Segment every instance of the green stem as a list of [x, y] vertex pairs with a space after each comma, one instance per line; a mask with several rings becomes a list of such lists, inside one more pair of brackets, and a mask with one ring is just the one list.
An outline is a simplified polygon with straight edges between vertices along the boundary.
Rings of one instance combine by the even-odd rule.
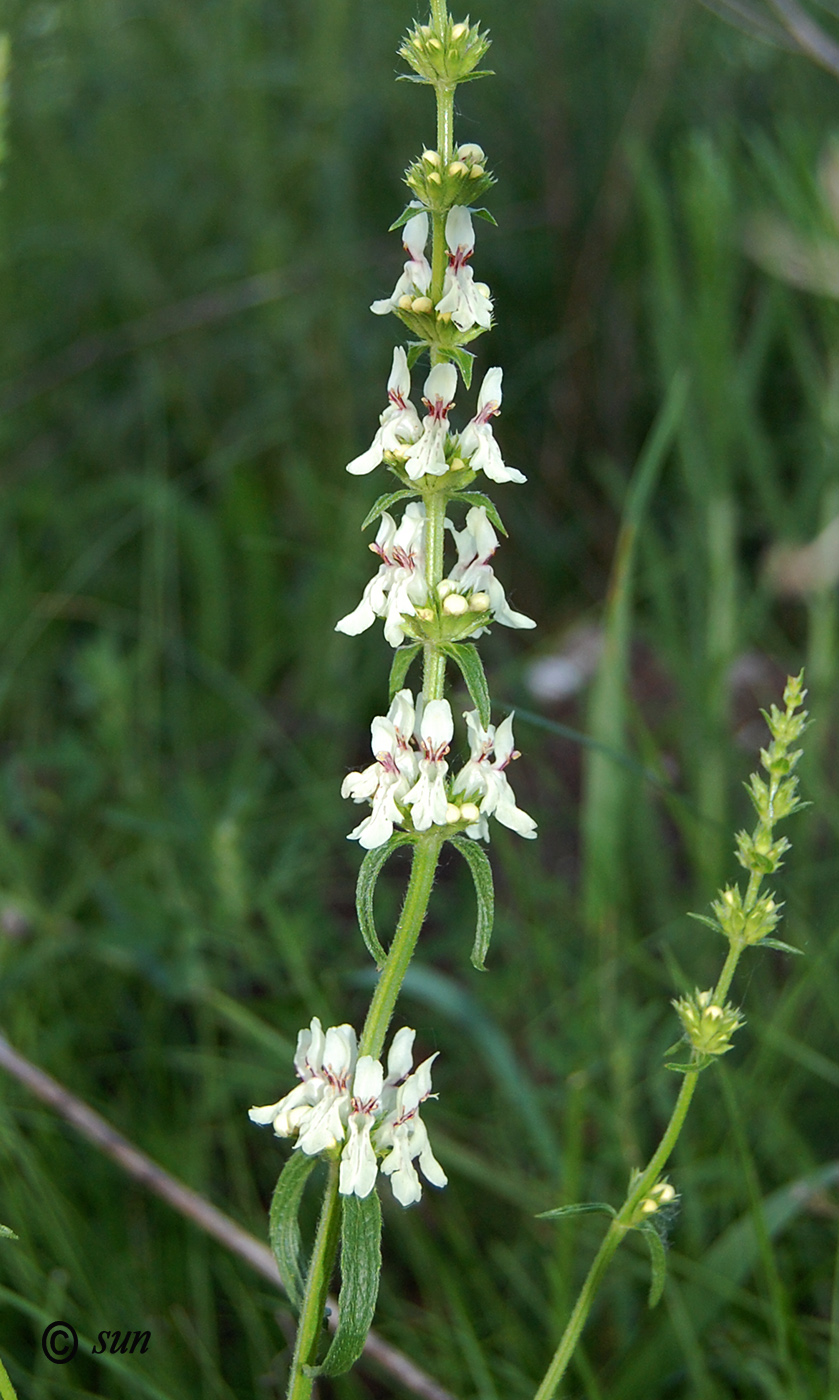
[[[659, 1144], [644, 1170], [635, 1179], [620, 1210], [611, 1224], [590, 1268], [560, 1342], [534, 1400], [552, 1400], [569, 1364], [589, 1314], [601, 1281], [611, 1259], [632, 1223], [640, 1203], [656, 1183], [674, 1148], [682, 1130], [700, 1074], [698, 1069], [686, 1072], [669, 1121]], [[742, 949], [742, 945], [732, 944], [714, 992], [714, 1003], [722, 1004], [730, 986]]]
[[370, 1005], [359, 1045], [359, 1054], [380, 1058], [389, 1024], [426, 915], [443, 839], [433, 828], [420, 836], [414, 848], [411, 875], [401, 914], [384, 967], [381, 973]]
[[322, 1331], [329, 1282], [334, 1267], [339, 1237], [340, 1205], [338, 1196], [339, 1162], [333, 1159], [329, 1163], [329, 1173], [308, 1273], [303, 1304], [299, 1320], [287, 1396], [287, 1400], [310, 1400], [314, 1380], [303, 1368], [316, 1365], [318, 1347]]

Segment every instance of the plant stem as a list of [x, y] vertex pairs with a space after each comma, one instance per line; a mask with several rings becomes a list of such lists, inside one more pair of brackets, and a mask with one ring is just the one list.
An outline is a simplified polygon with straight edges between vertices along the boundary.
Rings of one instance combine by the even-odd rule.
[[[698, 1080], [700, 1069], [686, 1071], [670, 1119], [658, 1146], [644, 1169], [634, 1180], [624, 1202], [602, 1242], [583, 1284], [563, 1335], [534, 1400], [552, 1400], [569, 1364], [592, 1307], [596, 1294], [609, 1263], [632, 1223], [640, 1203], [656, 1183], [674, 1148], [683, 1127]], [[743, 946], [732, 943], [714, 992], [713, 1002], [722, 1005], [731, 983]]]
[[359, 1044], [359, 1054], [380, 1058], [387, 1031], [404, 978], [426, 915], [443, 838], [433, 829], [422, 834], [414, 847], [411, 874], [401, 914], [386, 961], [372, 999]]
[[340, 1205], [338, 1197], [339, 1162], [332, 1159], [329, 1163], [329, 1172], [307, 1278], [303, 1305], [300, 1314], [287, 1396], [287, 1400], [309, 1400], [313, 1385], [313, 1379], [303, 1368], [315, 1365], [323, 1323], [328, 1287], [336, 1257], [339, 1231]]

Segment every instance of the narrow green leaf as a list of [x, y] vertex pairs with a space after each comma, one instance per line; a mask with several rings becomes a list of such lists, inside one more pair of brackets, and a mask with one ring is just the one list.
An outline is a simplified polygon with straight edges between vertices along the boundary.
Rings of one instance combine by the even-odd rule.
[[344, 1198], [342, 1204], [341, 1281], [339, 1296], [339, 1317], [338, 1328], [322, 1365], [316, 1368], [307, 1368], [310, 1374], [339, 1375], [348, 1372], [361, 1355], [374, 1315], [378, 1292], [381, 1263], [381, 1210], [378, 1195], [375, 1188], [365, 1199], [352, 1195]]
[[494, 885], [491, 864], [483, 848], [474, 840], [464, 835], [457, 835], [450, 838], [451, 842], [462, 855], [469, 866], [474, 882], [477, 904], [476, 932], [471, 957], [472, 964], [479, 970], [485, 970], [485, 960], [490, 944], [494, 921]]
[[491, 523], [506, 537], [508, 534], [494, 504], [490, 498], [480, 491], [459, 491], [451, 496], [450, 500], [457, 500], [465, 502], [472, 506], [479, 506], [484, 508]]
[[614, 1218], [617, 1213], [612, 1206], [607, 1203], [597, 1202], [591, 1202], [565, 1206], [539, 1213], [535, 1218], [542, 1219], [559, 1219], [589, 1213], [605, 1213]]
[[481, 207], [475, 207], [470, 209], [470, 213], [487, 221], [496, 227], [498, 226], [497, 221], [490, 211], [488, 209]]
[[389, 227], [388, 232], [395, 231], [404, 226], [410, 219], [423, 211], [421, 208], [409, 205], [404, 209], [400, 215]]
[[694, 913], [688, 911], [688, 917], [703, 924], [715, 931], [721, 933], [725, 936], [724, 931], [718, 921], [708, 916]]
[[386, 843], [367, 852], [359, 870], [356, 892], [356, 907], [360, 930], [366, 946], [380, 971], [384, 967], [387, 955], [377, 936], [374, 917], [374, 894], [377, 881], [383, 867], [391, 855], [399, 846], [413, 842], [414, 838], [411, 833], [395, 832]]
[[308, 1156], [300, 1151], [294, 1151], [281, 1172], [271, 1202], [269, 1221], [269, 1241], [280, 1272], [281, 1280], [291, 1302], [298, 1310], [302, 1305], [304, 1290], [304, 1279], [300, 1264], [301, 1240], [298, 1218], [303, 1192], [309, 1176], [320, 1159], [315, 1156]]
[[446, 359], [454, 363], [460, 371], [465, 386], [467, 391], [471, 386], [473, 368], [475, 356], [461, 347], [451, 346], [446, 348], [440, 347], [440, 353], [444, 355]]
[[398, 647], [395, 652], [389, 679], [389, 699], [392, 700], [397, 691], [403, 688], [407, 674], [414, 660], [422, 649], [422, 643], [417, 642]]
[[423, 352], [429, 348], [426, 342], [419, 341], [409, 342], [407, 349], [407, 362], [409, 370], [413, 369]]
[[664, 1064], [664, 1068], [670, 1071], [678, 1073], [699, 1072], [707, 1068], [713, 1061], [715, 1057], [708, 1056], [703, 1059], [696, 1062], [680, 1063], [669, 1062]]
[[18, 1241], [19, 1237], [10, 1227], [0, 1224], [0, 1238], [9, 1239], [14, 1241]]
[[385, 494], [378, 498], [362, 523], [360, 528], [364, 530], [392, 505], [401, 499], [416, 495], [418, 493], [406, 488], [402, 488], [396, 491]]
[[477, 647], [471, 643], [452, 643], [441, 646], [443, 653], [455, 662], [461, 671], [473, 702], [478, 712], [481, 724], [485, 729], [489, 726], [491, 717], [491, 706], [490, 697], [482, 662]]
[[662, 1296], [666, 1279], [666, 1252], [661, 1237], [651, 1222], [641, 1231], [647, 1242], [650, 1254], [652, 1275], [650, 1289], [648, 1297], [648, 1305], [651, 1309], [656, 1307]]
[[769, 947], [786, 953], [800, 956], [804, 955], [803, 950], [788, 944], [782, 941], [766, 937], [753, 946], [760, 947]]

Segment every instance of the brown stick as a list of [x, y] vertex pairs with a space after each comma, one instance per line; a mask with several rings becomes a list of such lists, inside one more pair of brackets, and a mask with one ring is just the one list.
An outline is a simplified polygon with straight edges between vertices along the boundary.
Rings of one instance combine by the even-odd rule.
[[[19, 1053], [0, 1034], [0, 1066], [47, 1104], [128, 1174], [249, 1264], [279, 1289], [285, 1290], [271, 1250], [196, 1192], [180, 1182], [118, 1132], [100, 1115], [53, 1078]], [[376, 1363], [422, 1400], [455, 1400], [452, 1396], [401, 1352], [371, 1331], [365, 1344], [364, 1356]], [[329, 1325], [334, 1331], [338, 1315], [336, 1299], [329, 1298]]]

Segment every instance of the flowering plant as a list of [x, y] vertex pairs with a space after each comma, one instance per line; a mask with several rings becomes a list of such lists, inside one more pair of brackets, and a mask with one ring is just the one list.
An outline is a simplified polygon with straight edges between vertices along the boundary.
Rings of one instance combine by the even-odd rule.
[[[381, 1057], [400, 990], [425, 919], [440, 853], [448, 841], [463, 855], [474, 879], [478, 912], [472, 962], [483, 967], [493, 926], [493, 880], [486, 851], [492, 818], [527, 840], [536, 836], [536, 822], [517, 805], [508, 772], [517, 752], [510, 714], [494, 725], [488, 688], [476, 640], [495, 623], [514, 629], [531, 629], [536, 623], [511, 606], [493, 564], [504, 527], [492, 499], [472, 487], [479, 475], [496, 484], [522, 484], [525, 475], [505, 462], [491, 424], [502, 404], [502, 369], [491, 366], [483, 377], [474, 412], [459, 429], [452, 413], [471, 388], [474, 340], [491, 328], [495, 309], [490, 289], [474, 275], [476, 201], [494, 183], [480, 146], [453, 144], [454, 93], [458, 83], [476, 77], [489, 41], [477, 26], [449, 19], [445, 0], [433, 0], [430, 22], [413, 26], [400, 49], [416, 80], [435, 88], [438, 142], [411, 164], [405, 178], [412, 197], [397, 223], [407, 257], [391, 295], [372, 302], [373, 314], [394, 316], [414, 338], [394, 348], [385, 406], [370, 445], [346, 466], [354, 477], [385, 469], [397, 484], [378, 498], [361, 526], [379, 525], [371, 549], [379, 562], [356, 607], [336, 622], [336, 630], [352, 638], [381, 620], [393, 654], [388, 712], [371, 720], [372, 764], [346, 775], [340, 793], [366, 810], [347, 836], [364, 850], [356, 892], [360, 930], [380, 972], [360, 1037], [348, 1023], [324, 1029], [317, 1015], [299, 1035], [294, 1061], [299, 1082], [272, 1104], [250, 1109], [251, 1120], [294, 1144], [272, 1200], [270, 1234], [281, 1275], [300, 1315], [288, 1391], [289, 1400], [308, 1400], [315, 1376], [349, 1370], [364, 1346], [376, 1304], [380, 1263], [379, 1176], [387, 1177], [397, 1202], [408, 1207], [421, 1198], [422, 1180], [439, 1189], [447, 1184], [419, 1110], [432, 1099], [432, 1054], [413, 1067], [414, 1030], [404, 1026], [393, 1036], [385, 1065]], [[730, 944], [716, 987], [676, 1001], [688, 1060], [669, 1066], [684, 1077], [669, 1125], [647, 1166], [634, 1172], [621, 1208], [596, 1203], [546, 1212], [553, 1220], [582, 1210], [604, 1210], [612, 1219], [536, 1399], [555, 1396], [610, 1258], [628, 1231], [641, 1231], [649, 1245], [653, 1267], [652, 1304], [665, 1282], [661, 1224], [675, 1209], [677, 1190], [662, 1174], [685, 1118], [700, 1073], [727, 1051], [744, 1018], [726, 999], [738, 959], [752, 945], [782, 946], [771, 937], [781, 913], [772, 896], [759, 894], [762, 879], [779, 866], [787, 842], [773, 839], [774, 824], [797, 809], [794, 743], [805, 725], [801, 678], [788, 682], [784, 710], [766, 716], [774, 739], [762, 756], [769, 780], [753, 777], [750, 790], [759, 826], [737, 838], [738, 858], [750, 873], [746, 891], [727, 888], [713, 905], [711, 924]], [[413, 863], [401, 915], [387, 951], [379, 941], [371, 913], [375, 883], [392, 850], [410, 845]], [[316, 1239], [303, 1277], [297, 1216], [306, 1182], [319, 1160], [328, 1168]], [[459, 761], [455, 717], [445, 693], [447, 664], [459, 670], [473, 702], [463, 717], [469, 756]], [[324, 1307], [340, 1241], [342, 1279], [337, 1330], [325, 1358], [318, 1364]], [[412, 399], [412, 370], [427, 355], [422, 418]], [[412, 667], [422, 665], [418, 689], [406, 685]]]

